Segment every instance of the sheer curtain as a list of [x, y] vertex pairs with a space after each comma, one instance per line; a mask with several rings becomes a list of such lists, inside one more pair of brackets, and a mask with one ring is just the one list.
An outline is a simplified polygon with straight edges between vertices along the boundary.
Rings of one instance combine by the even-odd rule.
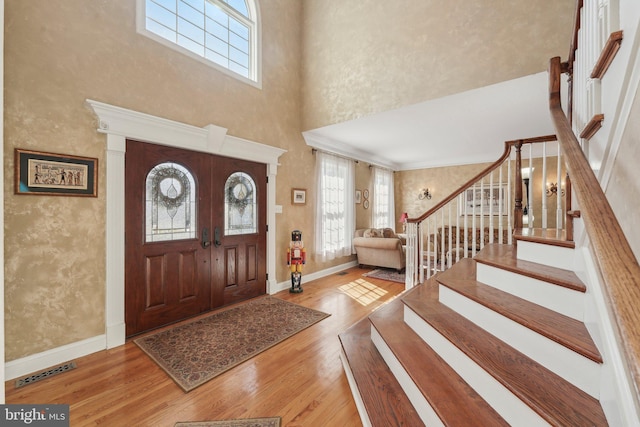
[[353, 161], [334, 155], [317, 151], [316, 156], [316, 172], [317, 194], [315, 246], [316, 257], [320, 261], [327, 261], [337, 257], [352, 255], [352, 243], [355, 226], [355, 207], [354, 202], [355, 184], [355, 170]]
[[372, 223], [374, 228], [383, 228], [388, 227], [395, 230], [395, 216], [394, 193], [394, 180], [393, 171], [372, 166], [372, 173], [371, 178], [373, 191], [372, 208]]

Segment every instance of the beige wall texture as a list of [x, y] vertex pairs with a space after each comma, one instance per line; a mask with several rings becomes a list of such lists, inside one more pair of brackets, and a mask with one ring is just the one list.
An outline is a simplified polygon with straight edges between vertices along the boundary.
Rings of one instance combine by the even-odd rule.
[[[448, 2], [405, 0], [391, 3], [368, 0], [259, 0], [262, 26], [262, 89], [247, 85], [136, 33], [134, 0], [27, 0], [5, 0], [5, 149], [5, 345], [7, 362], [104, 333], [105, 281], [105, 136], [96, 132], [97, 119], [85, 104], [87, 98], [200, 127], [212, 124], [228, 128], [227, 134], [286, 149], [278, 168], [276, 203], [283, 206], [283, 213], [276, 216], [277, 282], [288, 281], [285, 255], [292, 229], [301, 230], [307, 251], [312, 251], [315, 203], [314, 157], [302, 138], [300, 131], [540, 71], [551, 56], [565, 53], [568, 45], [573, 0]], [[13, 195], [14, 148], [99, 158], [99, 186], [97, 198]], [[356, 259], [352, 256], [318, 264], [311, 255], [303, 273], [307, 274]], [[307, 188], [307, 205], [291, 205], [291, 188]], [[367, 186], [369, 170], [359, 164], [357, 188]], [[357, 223], [367, 227], [370, 210], [357, 207]], [[447, 189], [435, 187], [437, 197]]]
[[[487, 163], [447, 167], [433, 168], [417, 170], [402, 171], [395, 173], [395, 185], [396, 217], [400, 218], [401, 212], [406, 212], [410, 218], [417, 218], [432, 208], [492, 164]], [[532, 166], [535, 172], [529, 184], [531, 194], [530, 205], [533, 209], [533, 227], [542, 227], [543, 203], [546, 209], [547, 228], [556, 228], [556, 217], [557, 197], [546, 195], [547, 182], [557, 183], [557, 157], [549, 156], [546, 163], [546, 177], [542, 175], [543, 167], [543, 162], [541, 158], [532, 159]], [[454, 224], [459, 213], [456, 199], [452, 203], [451, 218], [449, 218], [449, 211], [445, 210], [444, 218], [438, 217], [436, 221]], [[493, 184], [508, 183], [509, 168], [505, 162], [502, 166], [502, 180], [498, 169], [493, 172]], [[512, 216], [514, 207], [514, 195], [515, 161], [511, 160], [511, 205], [505, 207]], [[422, 188], [428, 188], [432, 194], [432, 199], [419, 199], [418, 194]], [[561, 188], [564, 184], [564, 177], [565, 173], [564, 168], [561, 172]], [[526, 204], [526, 191], [523, 184], [523, 205]], [[528, 167], [529, 163], [528, 158], [523, 158], [523, 167]], [[484, 185], [489, 185], [491, 181], [488, 176], [484, 181]], [[505, 215], [502, 219], [505, 226], [508, 218], [505, 210]]]
[[374, 0], [304, 0], [304, 114], [303, 129], [308, 130], [520, 77], [546, 70], [550, 57], [559, 56], [566, 57], [570, 43], [575, 0], [475, 0], [400, 0], [389, 2]]
[[[279, 269], [279, 280], [286, 280], [286, 260], [284, 253], [290, 239], [290, 228], [300, 228], [308, 239], [311, 235], [313, 203], [304, 208], [291, 207], [290, 186], [313, 189], [313, 157], [304, 145], [300, 132], [300, 73], [302, 4], [297, 0], [271, 0], [261, 9], [263, 85], [261, 90], [236, 80], [184, 55], [169, 49], [135, 32], [135, 0], [67, 0], [60, 2], [45, 0], [6, 0], [5, 30], [5, 233], [6, 255], [5, 272], [6, 360], [12, 360], [104, 333], [105, 281], [105, 136], [96, 132], [97, 120], [84, 102], [88, 98], [196, 126], [212, 124], [228, 128], [228, 134], [289, 150], [281, 158], [276, 199], [285, 212], [277, 218], [279, 258], [284, 266]], [[13, 194], [14, 151], [15, 147], [27, 149], [99, 158], [99, 189], [97, 198], [30, 196]]]

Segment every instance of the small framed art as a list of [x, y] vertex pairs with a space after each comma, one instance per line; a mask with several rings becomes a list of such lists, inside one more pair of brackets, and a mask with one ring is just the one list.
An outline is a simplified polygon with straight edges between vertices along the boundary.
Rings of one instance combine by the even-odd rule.
[[294, 188], [292, 189], [291, 198], [291, 203], [294, 205], [305, 205], [306, 203], [306, 189], [302, 189]]

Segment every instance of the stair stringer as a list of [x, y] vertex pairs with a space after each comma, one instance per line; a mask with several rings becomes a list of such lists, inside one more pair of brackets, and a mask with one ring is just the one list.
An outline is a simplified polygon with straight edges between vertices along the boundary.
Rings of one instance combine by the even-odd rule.
[[632, 387], [631, 375], [620, 347], [615, 328], [615, 322], [608, 308], [607, 298], [603, 289], [603, 282], [594, 262], [588, 242], [576, 247], [576, 275], [587, 285], [587, 291], [585, 295], [585, 318], [584, 323], [601, 353], [603, 358], [603, 362], [601, 370], [601, 386], [599, 400], [610, 426], [640, 426], [640, 409], [637, 401], [634, 397], [639, 392]]
[[340, 358], [355, 402], [357, 410], [361, 420], [363, 427], [373, 427], [370, 420], [363, 400], [349, 363], [348, 358], [345, 353], [343, 347], [341, 347]]

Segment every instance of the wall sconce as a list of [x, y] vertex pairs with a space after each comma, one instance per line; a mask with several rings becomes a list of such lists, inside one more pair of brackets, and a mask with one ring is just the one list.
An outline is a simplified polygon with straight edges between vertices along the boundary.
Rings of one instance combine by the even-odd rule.
[[[553, 195], [557, 195], [558, 189], [558, 184], [549, 182], [550, 183], [547, 183], [546, 193], [547, 197], [549, 197]], [[562, 188], [560, 188], [561, 193], [560, 193], [563, 197], [565, 194], [565, 190]]]
[[423, 188], [425, 189], [420, 190], [418, 197], [420, 200], [427, 199], [431, 199], [432, 197], [432, 196], [429, 189], [427, 188]]

